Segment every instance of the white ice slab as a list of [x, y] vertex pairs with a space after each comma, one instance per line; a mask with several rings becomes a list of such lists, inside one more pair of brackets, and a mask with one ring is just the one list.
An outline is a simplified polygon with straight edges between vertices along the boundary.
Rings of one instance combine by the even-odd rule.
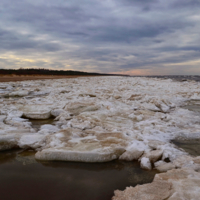
[[35, 104], [32, 104], [28, 105], [17, 105], [16, 107], [23, 112], [23, 116], [27, 118], [34, 119], [47, 119], [51, 117], [51, 109], [49, 105]]
[[92, 147], [88, 145], [89, 144], [85, 145], [85, 149], [82, 145], [82, 149], [77, 150], [75, 149], [65, 148], [57, 149], [55, 148], [45, 149], [40, 152], [37, 152], [35, 156], [36, 159], [41, 160], [46, 160], [51, 161], [55, 160], [66, 161], [87, 162], [106, 162], [111, 161], [118, 158], [124, 151], [124, 149], [122, 148], [118, 148], [112, 149], [114, 148], [100, 149], [95, 149], [95, 147], [91, 148]]

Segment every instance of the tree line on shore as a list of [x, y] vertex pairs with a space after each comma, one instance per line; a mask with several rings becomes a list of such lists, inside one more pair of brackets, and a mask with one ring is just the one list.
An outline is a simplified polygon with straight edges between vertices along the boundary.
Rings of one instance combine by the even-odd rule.
[[0, 74], [3, 75], [13, 75], [11, 74], [18, 75], [77, 75], [96, 76], [111, 76], [116, 74], [105, 74], [90, 72], [75, 71], [69, 70], [55, 70], [39, 68], [29, 68], [25, 69], [22, 68], [18, 69], [0, 69]]

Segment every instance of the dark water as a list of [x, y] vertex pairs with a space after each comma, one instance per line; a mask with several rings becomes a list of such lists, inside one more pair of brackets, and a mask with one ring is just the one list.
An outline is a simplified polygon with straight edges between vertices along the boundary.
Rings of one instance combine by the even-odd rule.
[[199, 82], [200, 80], [200, 76], [196, 75], [195, 76], [185, 75], [169, 75], [167, 76], [153, 76], [151, 77], [161, 78], [168, 79], [169, 78], [176, 81], [191, 81], [191, 80]]
[[184, 139], [180, 140], [173, 140], [172, 143], [174, 143], [177, 147], [181, 148], [191, 155], [196, 156], [200, 156], [200, 139], [189, 139], [183, 140]]
[[27, 151], [23, 152], [19, 150], [9, 151], [0, 152], [0, 199], [5, 200], [13, 200], [17, 199], [22, 200], [65, 200], [110, 200], [114, 193], [113, 192], [117, 189], [124, 190], [127, 186], [147, 183], [152, 181], [156, 172], [157, 171], [145, 171], [139, 168], [139, 164], [136, 162], [125, 162], [115, 161], [104, 163], [89, 163], [67, 162], [46, 162], [40, 163], [34, 160], [34, 151]]
[[33, 123], [32, 124], [32, 128], [37, 129], [35, 130], [39, 130], [42, 125], [49, 124], [53, 124], [54, 123], [54, 119], [56, 118], [52, 117], [48, 119], [29, 119], [29, 122]]
[[185, 104], [187, 105], [182, 106], [182, 108], [188, 109], [188, 110], [196, 112], [200, 114], [200, 101], [198, 100], [192, 100], [190, 101], [189, 101]]
[[[167, 79], [171, 79], [177, 81], [191, 81], [191, 80], [199, 82], [200, 80], [200, 76], [198, 75], [168, 75], [158, 76], [154, 75], [156, 76], [139, 76], [141, 77], [156, 78]], [[134, 76], [132, 77], [136, 77], [138, 76]]]
[[187, 109], [191, 111], [198, 112], [200, 113], [200, 105], [198, 105], [192, 104], [194, 105], [190, 104], [191, 105], [187, 105], [183, 107], [181, 107]]

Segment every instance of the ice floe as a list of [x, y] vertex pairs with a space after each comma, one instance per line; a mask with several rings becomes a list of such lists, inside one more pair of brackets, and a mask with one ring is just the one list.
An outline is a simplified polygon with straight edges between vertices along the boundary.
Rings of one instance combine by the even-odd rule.
[[20, 105], [16, 105], [16, 106], [19, 110], [23, 112], [23, 117], [25, 117], [31, 119], [47, 119], [51, 117], [51, 110], [48, 105], [36, 104], [24, 105], [18, 104]]

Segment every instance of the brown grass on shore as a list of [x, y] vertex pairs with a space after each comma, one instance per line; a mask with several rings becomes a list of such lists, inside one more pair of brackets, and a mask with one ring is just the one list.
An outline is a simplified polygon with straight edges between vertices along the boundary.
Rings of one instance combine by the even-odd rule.
[[17, 81], [34, 80], [51, 79], [61, 79], [70, 78], [87, 77], [91, 77], [93, 76], [79, 75], [65, 75], [61, 76], [57, 75], [16, 75], [12, 74], [14, 75], [0, 75], [0, 82], [13, 82]]

